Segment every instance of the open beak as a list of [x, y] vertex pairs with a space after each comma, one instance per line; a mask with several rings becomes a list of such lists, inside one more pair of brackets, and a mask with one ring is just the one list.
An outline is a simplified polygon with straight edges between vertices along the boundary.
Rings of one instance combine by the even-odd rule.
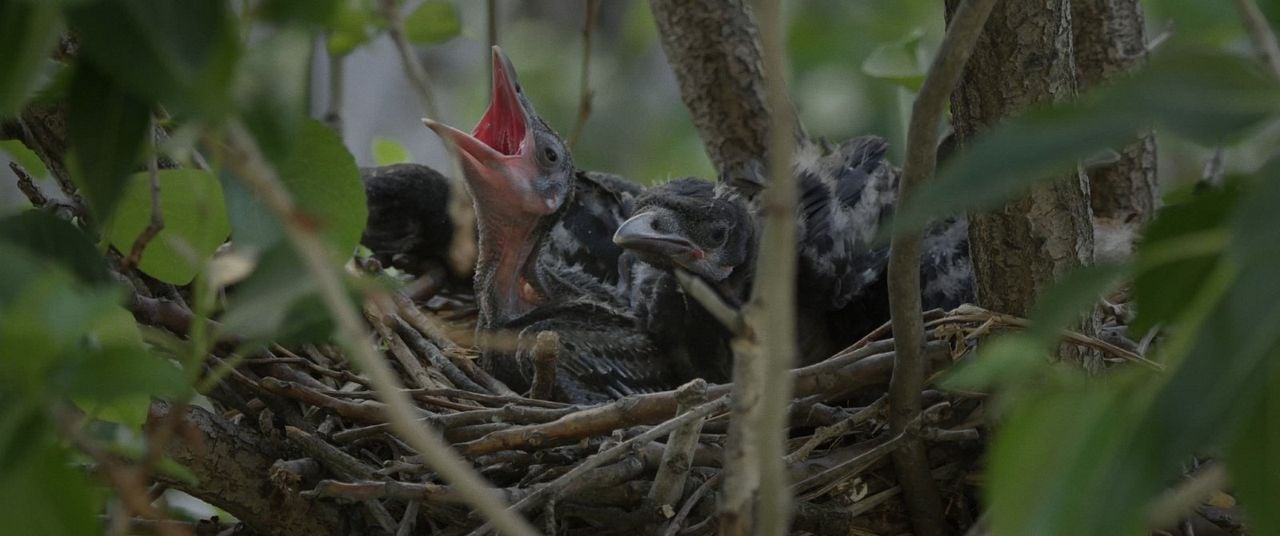
[[659, 220], [663, 217], [659, 212], [647, 211], [635, 215], [620, 225], [613, 237], [614, 243], [624, 248], [636, 251], [640, 253], [674, 259], [687, 258], [691, 260], [701, 260], [706, 256], [703, 251], [684, 237], [660, 230]]
[[521, 102], [516, 89], [517, 83], [514, 69], [496, 45], [492, 52], [493, 83], [490, 105], [471, 134], [429, 119], [424, 119], [425, 125], [456, 146], [466, 180], [480, 203], [491, 205], [495, 213], [511, 213], [518, 210], [531, 211], [538, 214], [547, 212], [546, 203], [539, 198], [533, 188], [537, 172], [533, 148], [534, 139], [531, 114]]

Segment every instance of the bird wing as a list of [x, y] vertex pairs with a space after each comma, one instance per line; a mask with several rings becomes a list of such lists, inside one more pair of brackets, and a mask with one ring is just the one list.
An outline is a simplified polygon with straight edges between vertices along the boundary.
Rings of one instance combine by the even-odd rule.
[[798, 151], [794, 164], [799, 188], [797, 213], [800, 299], [810, 303], [826, 303], [830, 309], [842, 308], [882, 275], [887, 266], [887, 254], [884, 248], [875, 246], [874, 241], [882, 226], [890, 218], [896, 197], [897, 171], [886, 159], [887, 144], [882, 138], [868, 136], [849, 139], [829, 154], [821, 155], [818, 144], [807, 144]]
[[569, 265], [581, 267], [583, 271], [610, 286], [617, 286], [619, 279], [618, 259], [624, 251], [612, 241], [613, 234], [621, 223], [629, 216], [636, 196], [642, 190], [639, 186], [616, 176], [592, 172], [578, 172], [574, 182], [574, 194], [562, 217], [558, 218], [551, 228], [546, 253], [565, 262]]

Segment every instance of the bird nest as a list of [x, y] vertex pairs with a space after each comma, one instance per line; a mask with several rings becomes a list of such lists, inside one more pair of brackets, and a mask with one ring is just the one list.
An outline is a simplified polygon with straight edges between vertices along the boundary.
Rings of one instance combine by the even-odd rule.
[[[427, 289], [430, 299], [411, 299], [402, 294], [366, 303], [365, 314], [381, 349], [419, 410], [423, 425], [439, 433], [494, 486], [502, 499], [552, 534], [705, 534], [715, 531], [726, 446], [732, 385], [709, 385], [699, 379], [672, 391], [637, 395], [598, 405], [572, 405], [516, 394], [476, 365], [471, 341], [475, 314], [468, 296]], [[395, 433], [370, 381], [333, 346], [311, 345], [287, 348], [276, 345], [233, 366], [215, 350], [210, 367], [231, 371], [208, 395], [222, 423], [262, 437], [252, 447], [267, 454], [266, 494], [273, 503], [338, 508], [348, 533], [417, 533], [464, 534], [480, 528], [485, 521]], [[970, 527], [978, 513], [975, 475], [984, 443], [979, 395], [925, 391], [923, 415], [903, 434], [891, 434], [886, 423], [886, 393], [895, 351], [886, 325], [823, 362], [794, 370], [786, 462], [795, 503], [794, 530], [817, 534], [878, 534], [907, 532], [909, 525], [889, 456], [907, 434], [923, 438], [953, 526]], [[936, 311], [926, 314], [927, 354], [935, 374], [971, 353], [979, 336], [1020, 326], [1021, 320], [969, 307], [946, 313]], [[253, 526], [256, 513], [219, 494], [219, 479], [252, 478], [207, 470], [200, 483], [174, 485], [229, 511], [256, 533], [280, 532]], [[205, 455], [217, 447], [169, 448], [170, 455], [186, 465], [208, 465]], [[1074, 341], [1128, 359], [1137, 355], [1091, 337]], [[153, 406], [152, 427], [166, 420]]]

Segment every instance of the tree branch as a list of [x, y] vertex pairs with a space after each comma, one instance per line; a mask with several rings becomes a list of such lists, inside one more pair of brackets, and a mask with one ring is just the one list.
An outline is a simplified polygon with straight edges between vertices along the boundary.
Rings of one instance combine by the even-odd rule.
[[599, 6], [599, 0], [585, 0], [585, 14], [582, 34], [583, 38], [583, 49], [581, 62], [580, 81], [579, 91], [580, 95], [578, 112], [576, 121], [568, 141], [570, 148], [575, 148], [592, 110], [593, 92], [590, 87], [590, 68], [592, 31]]
[[1236, 6], [1240, 13], [1243, 22], [1252, 40], [1257, 53], [1274, 77], [1280, 78], [1280, 45], [1267, 20], [1255, 0], [1236, 0]]
[[[944, 39], [914, 103], [908, 133], [905, 162], [899, 188], [899, 201], [904, 204], [935, 172], [939, 125], [946, 109], [947, 100], [958, 81], [996, 0], [965, 0], [956, 10]], [[889, 266], [889, 293], [896, 355], [889, 393], [891, 434], [903, 434], [921, 411], [921, 391], [928, 366], [924, 353], [924, 335], [920, 287], [921, 231], [895, 235], [892, 239]], [[893, 456], [916, 535], [942, 534], [946, 532], [939, 493], [933, 481], [923, 443], [917, 438], [907, 438]]]
[[[682, 98], [690, 112], [708, 155], [723, 180], [751, 195], [764, 187], [761, 165], [768, 154], [771, 113], [756, 20], [747, 0], [650, 0], [650, 5], [668, 61], [680, 85]], [[791, 127], [797, 137], [804, 137], [803, 127], [793, 119]]]

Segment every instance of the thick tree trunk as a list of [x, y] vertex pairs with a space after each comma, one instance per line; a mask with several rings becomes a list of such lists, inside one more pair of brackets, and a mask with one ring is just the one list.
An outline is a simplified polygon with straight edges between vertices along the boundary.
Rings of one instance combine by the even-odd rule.
[[[1039, 293], [1069, 270], [1092, 261], [1093, 239], [1087, 179], [1079, 174], [1071, 174], [1040, 186], [997, 209], [971, 216], [970, 230], [972, 254], [978, 282], [978, 301], [985, 307], [1002, 312], [1025, 316], [1031, 309]], [[1072, 55], [1070, 0], [1023, 0], [999, 2], [990, 16], [962, 80], [952, 99], [953, 120], [962, 145], [1006, 117], [1016, 114], [1035, 103], [1072, 97], [1076, 85]], [[947, 0], [948, 18], [959, 1]]]
[[[1092, 87], [1140, 66], [1146, 59], [1147, 51], [1144, 33], [1144, 13], [1138, 0], [1072, 0], [1072, 24], [1076, 74], [1081, 88]], [[1136, 142], [1122, 149], [1118, 160], [1089, 169], [1092, 208], [1096, 217], [1137, 225], [1150, 219], [1157, 205], [1158, 191], [1156, 181], [1156, 145], [1153, 137], [1147, 133]]]
[[[750, 193], [762, 188], [767, 171], [762, 158], [768, 151], [770, 117], [758, 28], [749, 0], [650, 0], [650, 5], [668, 61], [680, 83], [682, 98], [703, 141], [709, 157], [723, 179]], [[803, 128], [795, 121], [797, 136], [803, 136]]]

